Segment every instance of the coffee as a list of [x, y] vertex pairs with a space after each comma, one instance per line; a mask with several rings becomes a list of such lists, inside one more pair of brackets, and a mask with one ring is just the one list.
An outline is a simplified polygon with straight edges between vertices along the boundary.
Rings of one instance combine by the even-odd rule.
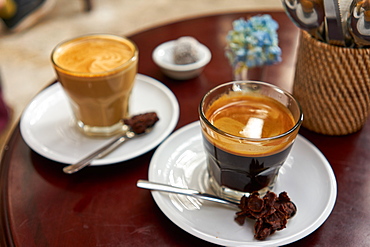
[[[277, 101], [271, 98], [262, 95], [246, 94], [238, 92], [234, 92], [223, 96], [214, 101], [205, 112], [205, 116], [211, 124], [220, 130], [232, 135], [245, 138], [267, 138], [277, 136], [284, 133], [289, 130], [295, 125], [295, 121], [292, 115], [286, 107]], [[239, 155], [259, 156], [272, 154], [278, 150], [283, 149], [286, 144], [280, 145], [274, 144], [267, 147], [256, 146], [248, 147], [248, 149], [233, 149], [233, 143], [223, 142], [216, 143], [216, 145], [229, 152]]]
[[[279, 96], [275, 88], [271, 85], [254, 82], [246, 83], [239, 82], [244, 87], [252, 87], [262, 88], [261, 91], [245, 90], [231, 90], [232, 84], [222, 85], [209, 93], [202, 99], [200, 111], [203, 138], [211, 186], [219, 196], [227, 197], [231, 194], [237, 194], [236, 198], [245, 193], [256, 191], [265, 192], [273, 187], [275, 179], [281, 167], [284, 163], [290, 151], [295, 138], [297, 134], [302, 117], [299, 106], [291, 108], [292, 103], [286, 104], [291, 98], [284, 96]], [[272, 87], [272, 97], [268, 96], [269, 87]]]
[[207, 157], [208, 171], [212, 178], [211, 185], [214, 186], [226, 187], [233, 190], [250, 193], [255, 191], [259, 191], [268, 187], [278, 174], [280, 168], [284, 163], [288, 154], [289, 154], [291, 148], [291, 144], [285, 149], [272, 155], [259, 157], [252, 157], [241, 155], [237, 155], [221, 149], [216, 145], [212, 145], [205, 137], [204, 142], [205, 151], [209, 153]]
[[89, 135], [110, 135], [119, 130], [122, 125], [121, 119], [128, 117], [129, 99], [134, 83], [137, 71], [138, 53], [136, 46], [129, 40], [118, 36], [110, 35], [90, 35], [80, 37], [63, 43], [56, 47], [52, 55], [52, 59], [58, 78], [69, 97], [76, 118], [79, 126]]

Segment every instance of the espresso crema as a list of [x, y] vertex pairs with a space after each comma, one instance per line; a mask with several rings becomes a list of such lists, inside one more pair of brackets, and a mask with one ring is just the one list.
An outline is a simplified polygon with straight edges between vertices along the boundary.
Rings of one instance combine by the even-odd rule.
[[[227, 133], [237, 137], [258, 139], [278, 136], [288, 131], [294, 127], [295, 121], [290, 111], [281, 103], [273, 99], [266, 96], [233, 92], [235, 93], [223, 95], [214, 102], [210, 106], [205, 113], [206, 118], [210, 121], [210, 123], [219, 129]], [[291, 143], [281, 143], [272, 141], [265, 147], [258, 145], [254, 146], [244, 145], [234, 148], [236, 143], [230, 142], [224, 138], [214, 138], [213, 143], [226, 151], [240, 155], [265, 155], [269, 153], [273, 154], [284, 148]]]

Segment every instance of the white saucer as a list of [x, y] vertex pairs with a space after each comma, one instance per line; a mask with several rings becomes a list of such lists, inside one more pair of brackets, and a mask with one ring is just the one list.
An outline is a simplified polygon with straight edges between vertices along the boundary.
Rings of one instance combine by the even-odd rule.
[[[27, 144], [36, 152], [45, 157], [58, 162], [69, 164], [74, 163], [93, 151], [109, 142], [112, 139], [100, 138], [93, 138], [85, 136], [79, 131], [75, 125], [71, 109], [67, 97], [59, 83], [55, 83], [38, 94], [27, 107], [22, 115], [20, 123], [20, 128], [22, 136]], [[179, 114], [179, 106], [176, 98], [172, 92], [164, 85], [155, 79], [140, 74], [137, 75], [130, 102], [130, 111], [132, 115], [153, 111], [157, 113], [159, 120], [151, 133], [129, 141], [121, 146], [105, 157], [101, 159], [92, 161], [92, 165], [106, 165], [124, 161], [138, 156], [147, 152], [155, 147], [163, 141], [173, 130], [178, 122]]]
[[[336, 180], [330, 164], [319, 150], [302, 136], [298, 136], [288, 160], [281, 169], [274, 191], [276, 193], [286, 191], [298, 209], [297, 213], [288, 223], [287, 228], [277, 232], [264, 241], [255, 240], [253, 236], [253, 229], [254, 221], [246, 222], [243, 226], [239, 226], [234, 220], [236, 209], [210, 202], [202, 201], [194, 198], [181, 195], [152, 191], [155, 201], [164, 214], [177, 225], [189, 233], [206, 241], [225, 246], [278, 246], [288, 244], [298, 240], [313, 232], [327, 219], [333, 208], [336, 200], [337, 190]], [[182, 187], [196, 189], [204, 192], [208, 190], [208, 185], [206, 181], [207, 174], [199, 122], [194, 122], [178, 130], [158, 147], [151, 161], [149, 169], [149, 180]]]

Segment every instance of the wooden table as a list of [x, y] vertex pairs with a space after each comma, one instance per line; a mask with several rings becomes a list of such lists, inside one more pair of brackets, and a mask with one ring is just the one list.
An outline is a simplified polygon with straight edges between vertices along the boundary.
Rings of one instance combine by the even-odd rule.
[[[18, 124], [5, 148], [1, 163], [1, 197], [0, 212], [1, 216], [0, 239], [2, 245], [11, 246], [193, 246], [214, 246], [212, 244], [192, 236], [175, 225], [159, 210], [149, 191], [136, 188], [136, 180], [147, 178], [148, 166], [154, 150], [134, 159], [119, 164], [99, 167], [90, 167], [72, 175], [67, 175], [62, 172], [63, 165], [47, 159], [30, 150], [22, 138]], [[140, 50], [140, 59], [139, 72], [159, 80], [169, 87], [177, 97], [180, 105], [180, 118], [176, 128], [179, 128], [198, 119], [197, 106], [203, 94], [215, 85], [232, 80], [230, 67], [224, 55], [225, 37], [231, 26], [232, 21], [240, 17], [249, 17], [259, 13], [229, 13], [189, 19], [147, 30], [131, 35]], [[337, 137], [324, 136], [302, 129], [300, 133], [316, 145], [328, 159], [334, 170], [338, 185], [338, 197], [333, 212], [320, 228], [308, 236], [289, 246], [364, 246], [370, 244], [370, 231], [368, 225], [370, 218], [370, 153], [368, 149], [370, 142], [370, 122], [362, 130], [352, 135]], [[211, 49], [213, 58], [200, 77], [186, 81], [176, 81], [165, 77], [151, 59], [151, 52], [160, 43], [186, 35], [193, 36]], [[298, 30], [283, 12], [268, 12], [280, 23], [279, 34], [280, 44], [283, 54], [283, 63], [266, 68], [264, 80], [291, 90], [292, 86]]]

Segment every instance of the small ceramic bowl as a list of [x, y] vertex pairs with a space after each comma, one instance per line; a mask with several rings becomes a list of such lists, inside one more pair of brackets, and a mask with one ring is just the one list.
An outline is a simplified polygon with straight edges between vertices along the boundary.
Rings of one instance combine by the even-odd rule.
[[175, 64], [173, 60], [173, 52], [174, 46], [176, 42], [175, 40], [163, 43], [155, 48], [152, 54], [152, 57], [154, 61], [161, 69], [164, 74], [171, 78], [179, 80], [185, 80], [189, 79], [194, 78], [200, 75], [204, 68], [210, 61], [212, 56], [210, 51], [207, 47], [200, 43], [197, 45], [198, 53], [199, 60], [193, 63], [187, 64]]

